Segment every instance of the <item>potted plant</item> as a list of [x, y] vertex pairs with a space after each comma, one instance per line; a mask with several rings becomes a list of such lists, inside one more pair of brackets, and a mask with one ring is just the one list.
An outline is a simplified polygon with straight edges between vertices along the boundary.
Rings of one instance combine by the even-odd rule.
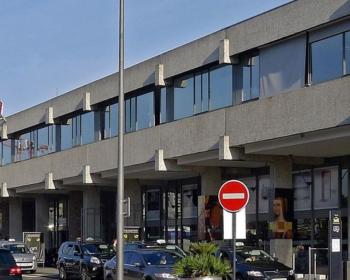
[[223, 262], [214, 256], [217, 247], [214, 243], [195, 243], [190, 245], [190, 251], [191, 255], [187, 256], [175, 264], [174, 271], [175, 269], [175, 274], [178, 278], [183, 280], [187, 279], [216, 280], [221, 280], [224, 278], [226, 278], [231, 271], [231, 265], [227, 262]]

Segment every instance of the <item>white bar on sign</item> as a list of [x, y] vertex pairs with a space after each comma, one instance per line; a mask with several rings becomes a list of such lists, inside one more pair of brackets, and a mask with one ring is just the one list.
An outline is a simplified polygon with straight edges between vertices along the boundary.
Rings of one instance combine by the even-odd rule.
[[244, 193], [224, 193], [223, 195], [223, 199], [244, 199], [245, 195]]
[[[245, 207], [238, 212], [236, 214], [236, 239], [246, 239], [246, 214]], [[232, 224], [232, 213], [229, 212], [225, 210], [224, 210], [223, 214], [224, 234], [224, 239], [232, 239], [232, 229], [233, 231]]]

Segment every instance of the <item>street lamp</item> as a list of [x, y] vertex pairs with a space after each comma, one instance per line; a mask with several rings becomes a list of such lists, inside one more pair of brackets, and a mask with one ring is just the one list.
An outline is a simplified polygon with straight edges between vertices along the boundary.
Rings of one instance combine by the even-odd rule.
[[123, 241], [124, 223], [124, 215], [123, 211], [124, 199], [124, 135], [124, 0], [119, 0], [119, 106], [118, 149], [118, 177], [117, 196], [116, 211], [117, 233], [117, 249], [116, 256], [117, 272], [116, 279], [120, 280], [124, 280], [124, 245]]

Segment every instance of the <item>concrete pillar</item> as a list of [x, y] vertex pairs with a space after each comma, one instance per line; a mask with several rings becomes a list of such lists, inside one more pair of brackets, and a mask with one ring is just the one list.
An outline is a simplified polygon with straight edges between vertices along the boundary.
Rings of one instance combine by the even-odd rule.
[[9, 200], [9, 238], [14, 239], [18, 241], [22, 241], [23, 239], [22, 224], [22, 199], [20, 198], [10, 197]]
[[83, 238], [86, 239], [86, 238], [101, 239], [101, 222], [100, 195], [100, 191], [96, 188], [89, 188], [83, 191]]
[[43, 195], [37, 195], [36, 199], [35, 200], [35, 230], [44, 234], [44, 241], [47, 246], [49, 238], [48, 235], [49, 213], [49, 206], [48, 199]]
[[129, 196], [130, 198], [130, 217], [126, 218], [125, 221], [125, 226], [136, 226], [140, 227], [142, 224], [142, 202], [141, 191], [141, 187], [137, 180], [127, 180], [125, 184], [125, 198], [126, 200]]
[[69, 193], [68, 211], [69, 215], [68, 219], [69, 239], [72, 240], [76, 240], [76, 238], [81, 237], [82, 232], [81, 231], [81, 213], [83, 206], [83, 193], [79, 191], [74, 191]]
[[4, 237], [9, 236], [9, 198], [0, 198], [0, 207], [1, 219], [0, 230], [1, 238], [6, 238]]
[[[287, 157], [278, 157], [270, 163], [270, 175], [271, 185], [274, 189], [275, 195], [277, 195], [278, 189], [292, 190], [293, 187], [292, 182], [292, 171], [293, 167], [292, 160]], [[272, 239], [270, 242], [270, 253], [275, 255], [279, 260], [282, 263], [292, 268], [293, 251], [292, 244], [292, 239]], [[273, 195], [271, 198], [270, 204], [271, 222], [275, 221], [275, 217], [272, 210], [274, 197]], [[289, 203], [293, 203], [293, 197], [286, 197]], [[286, 221], [292, 223], [292, 219], [286, 218]], [[288, 207], [292, 207], [293, 210], [293, 205], [289, 205]]]
[[209, 167], [204, 169], [204, 170], [200, 172], [201, 176], [201, 195], [217, 195], [220, 187], [221, 187], [222, 183], [223, 183], [221, 173], [221, 169], [219, 168], [213, 167]]

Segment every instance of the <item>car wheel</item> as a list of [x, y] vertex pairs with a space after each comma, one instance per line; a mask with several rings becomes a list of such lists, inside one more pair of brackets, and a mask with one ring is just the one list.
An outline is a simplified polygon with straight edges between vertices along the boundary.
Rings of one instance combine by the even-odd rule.
[[237, 275], [236, 278], [236, 280], [244, 280], [242, 276], [241, 275]]
[[35, 270], [31, 270], [30, 273], [33, 274], [37, 271]]
[[59, 269], [59, 279], [64, 280], [68, 279], [67, 274], [63, 265], [61, 265]]
[[81, 272], [81, 280], [91, 280], [91, 278], [88, 274], [88, 272], [86, 268], [87, 267], [82, 267]]

